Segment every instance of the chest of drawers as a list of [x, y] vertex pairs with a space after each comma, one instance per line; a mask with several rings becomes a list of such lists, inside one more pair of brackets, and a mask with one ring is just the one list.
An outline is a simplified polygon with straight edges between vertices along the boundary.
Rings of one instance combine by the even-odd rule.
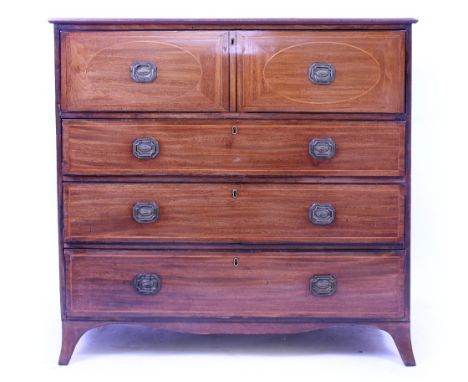
[[94, 327], [119, 323], [204, 334], [215, 333], [247, 334], [296, 333], [337, 326], [358, 325], [372, 326], [391, 333], [405, 365], [414, 365], [409, 328], [410, 236], [411, 24], [416, 20], [53, 20], [55, 31], [56, 92], [61, 302], [63, 338], [59, 364], [67, 364], [81, 335]]

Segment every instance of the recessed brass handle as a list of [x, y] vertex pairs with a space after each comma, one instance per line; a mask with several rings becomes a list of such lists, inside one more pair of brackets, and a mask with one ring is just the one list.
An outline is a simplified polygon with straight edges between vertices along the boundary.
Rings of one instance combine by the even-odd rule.
[[334, 157], [336, 152], [336, 143], [334, 139], [330, 137], [318, 137], [313, 139], [309, 143], [309, 153], [314, 159], [321, 160], [328, 160]]
[[336, 73], [335, 68], [332, 64], [328, 63], [323, 63], [317, 62], [312, 64], [309, 68], [309, 78], [312, 83], [319, 85], [328, 85], [332, 83], [335, 79], [335, 75]]
[[335, 219], [335, 208], [331, 204], [327, 203], [314, 203], [309, 209], [309, 219], [312, 224], [319, 225], [328, 225], [333, 223]]
[[310, 280], [310, 292], [317, 296], [329, 296], [333, 295], [336, 291], [337, 286], [337, 282], [336, 277], [330, 274], [324, 275], [314, 275]]
[[132, 80], [138, 83], [148, 83], [152, 82], [156, 79], [157, 75], [157, 68], [155, 64], [151, 62], [147, 61], [135, 61], [130, 67], [130, 72]]
[[133, 282], [134, 286], [138, 293], [145, 295], [156, 294], [160, 291], [161, 287], [161, 281], [158, 275], [148, 273], [140, 273], [134, 277]]
[[152, 202], [143, 201], [136, 203], [133, 207], [133, 217], [136, 222], [142, 224], [153, 223], [159, 219], [159, 207], [156, 203]]
[[159, 153], [159, 142], [155, 139], [151, 137], [142, 137], [137, 139], [133, 141], [132, 148], [133, 154], [136, 158], [141, 159], [154, 159]]

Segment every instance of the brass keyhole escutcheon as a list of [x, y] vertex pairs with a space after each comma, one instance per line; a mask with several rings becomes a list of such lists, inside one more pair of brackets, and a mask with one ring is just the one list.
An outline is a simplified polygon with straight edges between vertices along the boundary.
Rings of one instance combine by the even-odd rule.
[[237, 189], [233, 189], [231, 193], [232, 198], [236, 199], [238, 197], [238, 193], [239, 194]]
[[237, 126], [233, 126], [231, 129], [232, 136], [233, 135], [237, 135], [238, 131], [238, 127]]
[[236, 268], [239, 264], [239, 260], [236, 256], [233, 260], [233, 264]]

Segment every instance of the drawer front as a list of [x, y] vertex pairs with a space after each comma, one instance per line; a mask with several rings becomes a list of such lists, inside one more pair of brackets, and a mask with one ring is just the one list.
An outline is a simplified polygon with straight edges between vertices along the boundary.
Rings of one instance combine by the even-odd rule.
[[64, 111], [227, 111], [229, 99], [228, 78], [228, 31], [200, 31], [130, 32], [61, 32], [61, 107]]
[[245, 121], [228, 122], [224, 121], [152, 121], [71, 120], [63, 122], [63, 170], [65, 174], [76, 175], [214, 175], [311, 176], [403, 176], [405, 167], [404, 152], [405, 123], [399, 122], [337, 122], [313, 121], [309, 122]]
[[291, 317], [402, 318], [404, 311], [404, 257], [395, 254], [325, 253], [318, 254], [238, 253], [174, 253], [134, 251], [121, 252], [65, 251], [67, 266], [67, 316], [110, 318], [134, 316], [149, 317]]
[[239, 54], [238, 59], [238, 88], [239, 92], [238, 107], [240, 111], [339, 112], [367, 112], [400, 113], [404, 112], [405, 58], [405, 33], [400, 31], [337, 32], [243, 31], [238, 33]]
[[403, 239], [404, 223], [404, 188], [396, 185], [310, 185], [285, 184], [281, 185], [215, 184], [64, 184], [64, 239], [68, 242], [162, 242], [276, 243], [400, 243]]

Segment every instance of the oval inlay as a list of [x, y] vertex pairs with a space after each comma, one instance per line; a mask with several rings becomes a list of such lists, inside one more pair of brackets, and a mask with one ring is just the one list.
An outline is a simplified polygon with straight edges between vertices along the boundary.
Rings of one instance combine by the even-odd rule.
[[[134, 87], [136, 92], [143, 91], [147, 94], [153, 93], [160, 96], [161, 89], [164, 89], [164, 97], [180, 97], [182, 85], [184, 92], [197, 88], [202, 78], [202, 70], [200, 62], [193, 54], [179, 46], [170, 43], [147, 41], [131, 41], [115, 44], [100, 50], [89, 60], [84, 73], [91, 84], [105, 82], [125, 81], [129, 87]], [[157, 67], [157, 80], [143, 87], [131, 79], [129, 68], [136, 61], [146, 61], [154, 63]], [[181, 81], [181, 71], [185, 80]], [[127, 100], [130, 104], [132, 99]]]
[[[350, 44], [330, 42], [311, 42], [288, 47], [276, 53], [266, 62], [263, 73], [265, 82], [271, 91], [282, 97], [294, 102], [314, 104], [331, 104], [345, 102], [361, 97], [374, 88], [380, 80], [382, 73], [379, 62], [369, 53], [360, 48]], [[336, 73], [333, 83], [323, 86], [315, 84], [309, 80], [309, 67], [315, 62], [326, 62], [331, 64], [335, 67]]]

